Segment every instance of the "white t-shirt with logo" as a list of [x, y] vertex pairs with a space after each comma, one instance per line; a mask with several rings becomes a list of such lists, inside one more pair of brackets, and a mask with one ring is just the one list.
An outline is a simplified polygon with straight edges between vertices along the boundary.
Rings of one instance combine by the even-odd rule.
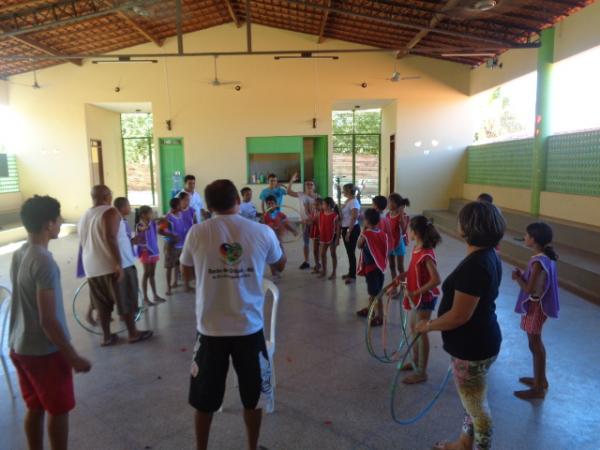
[[195, 267], [196, 279], [196, 307], [197, 329], [201, 334], [209, 336], [243, 336], [255, 333], [263, 328], [263, 310], [264, 298], [262, 283], [265, 266], [279, 261], [282, 257], [282, 251], [278, 240], [273, 230], [265, 225], [252, 222], [236, 214], [231, 215], [216, 215], [213, 219], [193, 226], [186, 239], [180, 259], [182, 265]]

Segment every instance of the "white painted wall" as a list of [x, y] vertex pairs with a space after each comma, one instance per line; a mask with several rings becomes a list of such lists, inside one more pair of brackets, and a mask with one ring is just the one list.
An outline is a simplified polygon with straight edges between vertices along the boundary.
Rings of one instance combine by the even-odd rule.
[[8, 84], [5, 80], [0, 80], [0, 105], [8, 105], [9, 101], [8, 96]]
[[[217, 177], [228, 177], [241, 187], [246, 181], [245, 137], [255, 136], [331, 134], [331, 108], [334, 102], [346, 99], [396, 99], [397, 160], [400, 192], [414, 200], [414, 210], [446, 206], [450, 196], [459, 194], [463, 178], [459, 176], [462, 154], [472, 135], [468, 112], [469, 68], [453, 63], [418, 57], [404, 58], [399, 63], [399, 70], [406, 75], [422, 75], [420, 81], [393, 83], [386, 81], [394, 67], [393, 54], [340, 54], [340, 60], [275, 60], [271, 57], [219, 57], [219, 76], [224, 80], [240, 80], [243, 87], [238, 93], [231, 86], [213, 87], [208, 84], [212, 76], [212, 58], [186, 58], [163, 60], [156, 64], [111, 64], [93, 65], [87, 62], [81, 67], [63, 65], [39, 71], [40, 90], [14, 85], [10, 85], [10, 105], [26, 119], [26, 129], [19, 145], [24, 195], [46, 193], [60, 198], [67, 218], [75, 220], [89, 205], [88, 140], [91, 136], [88, 103], [151, 102], [154, 116], [156, 145], [159, 137], [184, 137], [186, 170], [197, 175], [200, 187]], [[191, 51], [216, 50], [243, 50], [245, 45], [245, 30], [225, 25], [184, 36], [186, 48]], [[283, 48], [318, 48], [313, 36], [256, 26], [253, 30], [254, 49]], [[440, 146], [427, 157], [413, 147], [416, 139], [430, 140], [434, 138], [440, 140]], [[341, 48], [358, 47], [347, 43], [328, 41], [320, 47]], [[131, 51], [158, 51], [152, 44], [146, 44]], [[171, 38], [160, 51], [174, 51], [175, 42]], [[169, 103], [165, 79], [165, 64], [168, 74], [171, 99]], [[317, 108], [318, 128], [313, 130], [311, 120]], [[172, 119], [173, 131], [166, 131], [166, 119]], [[121, 80], [121, 93], [115, 93], [114, 87]], [[365, 90], [358, 85], [366, 80], [370, 86]], [[116, 163], [108, 169], [118, 173], [120, 169]], [[19, 81], [28, 75], [14, 77]]]

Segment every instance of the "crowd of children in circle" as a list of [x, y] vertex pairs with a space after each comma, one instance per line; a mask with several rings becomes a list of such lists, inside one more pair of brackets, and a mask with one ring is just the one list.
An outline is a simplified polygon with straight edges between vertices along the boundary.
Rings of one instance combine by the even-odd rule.
[[[337, 246], [343, 241], [349, 264], [349, 272], [341, 277], [345, 284], [353, 285], [357, 275], [366, 277], [368, 304], [355, 313], [361, 318], [367, 318], [369, 308], [382, 292], [401, 301], [404, 308], [410, 311], [410, 331], [423, 334], [414, 353], [414, 363], [401, 368], [413, 372], [402, 380], [407, 384], [426, 382], [429, 353], [428, 331], [442, 331], [445, 350], [452, 356], [452, 366], [458, 391], [465, 410], [465, 417], [461, 436], [457, 442], [435, 444], [440, 449], [491, 448], [492, 421], [486, 398], [487, 385], [486, 376], [500, 349], [501, 336], [495, 313], [495, 305], [502, 272], [497, 252], [506, 226], [501, 213], [488, 194], [482, 194], [477, 202], [468, 203], [459, 214], [459, 232], [468, 245], [467, 256], [443, 283], [437, 268], [436, 249], [442, 238], [430, 219], [422, 215], [409, 216], [406, 210], [411, 201], [396, 193], [372, 198], [372, 207], [363, 210], [357, 198], [354, 184], [343, 185], [344, 203], [338, 206], [332, 197], [319, 198], [313, 181], [305, 181], [303, 192], [295, 192], [292, 185], [298, 180], [295, 173], [286, 188], [280, 185], [275, 175], [269, 175], [269, 186], [260, 193], [261, 213], [257, 212], [252, 200], [252, 191], [248, 186], [241, 189], [240, 215], [249, 220], [261, 222], [273, 229], [284, 251], [285, 233], [300, 234], [299, 228], [281, 209], [285, 195], [298, 199], [304, 260], [299, 269], [310, 269], [311, 239], [314, 262], [311, 272], [321, 279], [337, 280]], [[126, 198], [120, 197], [113, 201], [128, 246], [143, 266], [142, 287], [144, 305], [151, 306], [167, 301], [157, 293], [155, 275], [160, 256], [158, 237], [164, 237], [163, 257], [166, 276], [166, 296], [172, 295], [180, 279], [179, 260], [187, 235], [194, 225], [211, 218], [195, 188], [195, 176], [189, 175], [185, 177], [185, 188], [169, 201], [170, 210], [164, 217], [156, 219], [151, 206], [141, 206], [136, 210], [135, 231], [129, 230], [127, 221], [131, 208]], [[541, 335], [543, 325], [547, 318], [558, 316], [557, 256], [552, 247], [552, 229], [544, 222], [534, 222], [525, 229], [525, 245], [534, 252], [525, 271], [514, 269], [512, 279], [521, 287], [515, 310], [522, 315], [521, 327], [527, 334], [533, 358], [533, 376], [518, 379], [530, 389], [514, 392], [521, 399], [544, 398], [548, 387], [545, 371], [546, 355]], [[33, 249], [38, 239], [47, 250], [47, 240], [57, 238], [57, 229], [48, 228], [48, 223], [59, 222], [60, 206], [53, 198], [37, 196], [24, 202], [21, 215]], [[11, 329], [11, 356], [17, 368], [24, 397], [36, 397], [36, 387], [29, 382], [31, 363], [26, 352], [38, 345], [17, 330], [31, 329], [25, 308], [13, 306]], [[46, 249], [34, 254], [25, 247], [13, 256], [11, 275], [17, 295], [24, 299], [35, 298], [26, 285], [31, 275], [19, 270], [21, 265], [42, 264], [44, 286], [57, 290], [56, 264]], [[87, 371], [91, 367], [67, 342], [69, 338], [56, 332], [50, 339], [56, 347], [70, 355], [65, 362], [76, 371]], [[58, 401], [58, 409], [50, 410], [43, 404], [27, 404], [36, 411], [41, 407], [52, 414], [72, 408], [73, 400], [71, 394]], [[93, 193], [94, 205], [110, 206], [111, 193], [105, 188]], [[132, 325], [129, 341], [133, 343], [150, 338], [151, 330], [139, 331]], [[369, 325], [375, 327], [383, 325], [381, 302]], [[137, 298], [137, 274], [133, 266], [129, 296]], [[103, 345], [114, 345], [110, 330], [104, 337]], [[183, 276], [184, 291], [192, 291], [191, 280]], [[442, 299], [436, 320], [431, 318], [441, 294]], [[392, 282], [385, 286], [385, 273], [389, 265]], [[272, 267], [273, 279], [278, 279], [281, 275]], [[412, 242], [408, 267], [404, 263]], [[91, 308], [87, 320], [96, 322]], [[357, 263], [356, 248], [361, 252]], [[148, 294], [148, 284], [152, 292], [152, 299]]]

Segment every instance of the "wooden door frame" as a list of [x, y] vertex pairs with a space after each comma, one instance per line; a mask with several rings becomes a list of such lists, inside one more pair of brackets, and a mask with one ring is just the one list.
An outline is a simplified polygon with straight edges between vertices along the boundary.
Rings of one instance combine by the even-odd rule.
[[96, 147], [98, 152], [99, 184], [105, 184], [103, 157], [102, 148], [102, 140], [98, 139], [90, 139], [89, 154], [88, 153], [89, 158], [90, 176], [93, 185], [94, 171], [94, 165], [92, 152], [93, 152], [92, 148]]
[[389, 193], [390, 195], [395, 189], [395, 178], [396, 174], [395, 165], [395, 133], [390, 135], [390, 146], [389, 148], [390, 152], [389, 159], [390, 164], [389, 173], [389, 181], [388, 185]]

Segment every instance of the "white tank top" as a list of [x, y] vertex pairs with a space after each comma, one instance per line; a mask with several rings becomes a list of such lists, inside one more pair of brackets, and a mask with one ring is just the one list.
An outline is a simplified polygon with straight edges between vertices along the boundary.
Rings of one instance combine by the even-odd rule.
[[114, 272], [116, 263], [110, 251], [106, 241], [106, 231], [101, 220], [105, 212], [112, 208], [112, 206], [104, 205], [95, 207], [91, 208], [81, 217], [78, 226], [78, 231], [82, 248], [82, 259], [85, 272], [88, 278], [106, 275]]

